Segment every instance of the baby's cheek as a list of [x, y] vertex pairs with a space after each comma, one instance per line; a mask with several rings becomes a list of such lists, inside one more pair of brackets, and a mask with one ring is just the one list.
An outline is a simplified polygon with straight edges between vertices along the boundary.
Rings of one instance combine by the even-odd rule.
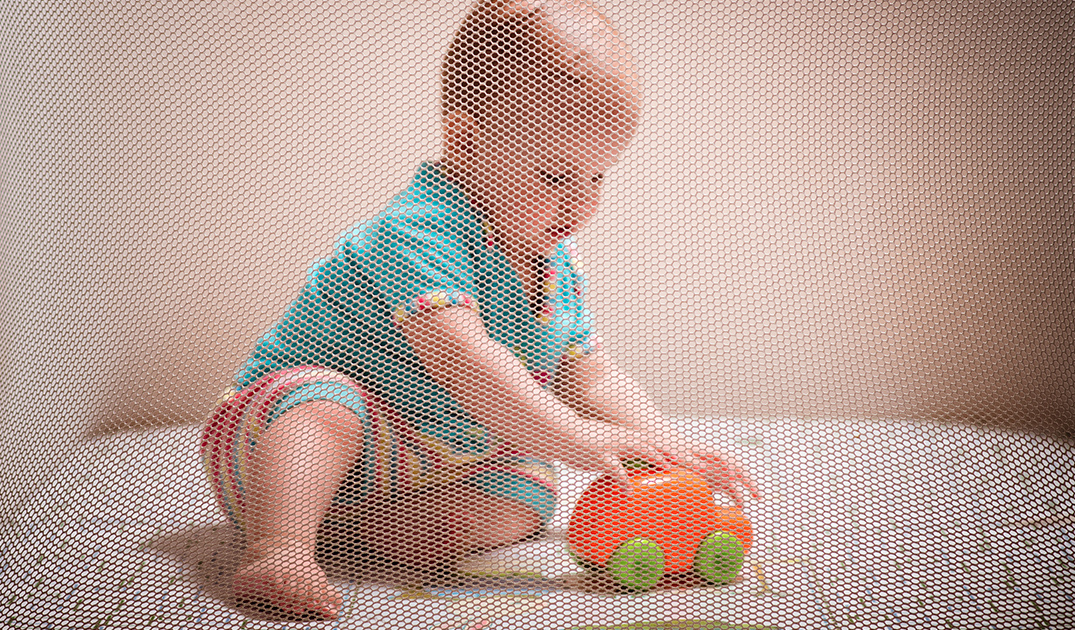
[[560, 202], [560, 197], [547, 194], [537, 194], [533, 199], [528, 209], [527, 215], [533, 218], [537, 225], [535, 227], [545, 228], [553, 226], [558, 218]]

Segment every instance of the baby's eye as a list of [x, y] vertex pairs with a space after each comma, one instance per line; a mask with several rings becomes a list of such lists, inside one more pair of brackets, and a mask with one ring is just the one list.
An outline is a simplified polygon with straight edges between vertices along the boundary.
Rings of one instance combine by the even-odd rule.
[[591, 182], [596, 184], [597, 183], [601, 182], [603, 179], [603, 173], [600, 173], [591, 178]]
[[567, 176], [551, 173], [544, 171], [540, 171], [539, 173], [546, 182], [550, 184], [555, 186], [559, 186], [563, 184], [567, 181]]

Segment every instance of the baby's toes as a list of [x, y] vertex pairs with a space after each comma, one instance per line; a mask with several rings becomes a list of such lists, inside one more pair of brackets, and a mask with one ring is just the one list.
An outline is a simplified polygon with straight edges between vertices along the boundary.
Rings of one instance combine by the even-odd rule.
[[279, 569], [267, 570], [263, 567], [249, 567], [237, 574], [233, 583], [233, 590], [237, 606], [271, 617], [290, 620], [324, 620], [336, 618], [343, 601], [322, 574], [298, 575], [280, 574]]
[[307, 596], [303, 603], [304, 613], [314, 613], [324, 619], [336, 619], [343, 605], [343, 600], [337, 589], [328, 583], [327, 579], [321, 578], [315, 586], [307, 591]]
[[237, 575], [233, 583], [233, 591], [236, 607], [257, 613], [274, 617], [285, 615], [290, 615], [297, 602], [289, 596], [286, 584], [273, 575], [262, 575], [248, 573]]

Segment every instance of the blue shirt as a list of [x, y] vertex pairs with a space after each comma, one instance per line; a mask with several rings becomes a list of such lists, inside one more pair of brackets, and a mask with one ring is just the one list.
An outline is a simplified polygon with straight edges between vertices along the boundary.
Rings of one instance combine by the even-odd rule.
[[598, 348], [592, 317], [584, 304], [585, 281], [579, 272], [572, 238], [560, 242], [545, 263], [543, 274], [544, 301], [536, 317], [521, 282], [491, 237], [487, 223], [463, 192], [442, 173], [437, 164], [424, 163], [409, 186], [382, 213], [343, 232], [336, 242], [332, 255], [315, 263], [308, 271], [306, 285], [277, 324], [262, 337], [236, 377], [236, 387], [243, 388], [268, 372], [304, 365], [328, 367], [344, 372], [391, 405], [425, 436], [453, 455], [472, 458], [488, 451], [495, 439], [426, 372], [399, 327], [399, 322], [415, 313], [432, 308], [458, 306], [477, 309], [490, 337], [509, 348], [544, 388], [550, 383], [563, 362]]

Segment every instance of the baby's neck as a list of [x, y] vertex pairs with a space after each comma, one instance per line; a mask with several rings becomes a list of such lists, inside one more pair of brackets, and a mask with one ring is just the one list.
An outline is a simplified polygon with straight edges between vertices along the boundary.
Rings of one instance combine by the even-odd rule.
[[545, 256], [541, 255], [521, 254], [513, 254], [509, 252], [505, 252], [505, 256], [513, 268], [528, 290], [536, 278], [541, 272], [544, 266]]
[[535, 276], [540, 273], [545, 262], [552, 250], [542, 251], [538, 248], [531, 248], [521, 247], [516, 244], [508, 245], [500, 235], [500, 223], [497, 219], [478, 197], [471, 192], [465, 172], [455, 169], [447, 160], [436, 163], [444, 176], [463, 191], [469, 203], [477, 212], [481, 219], [489, 222], [496, 236], [497, 244], [526, 288], [529, 292]]
[[541, 282], [545, 259], [544, 255], [532, 256], [512, 257], [509, 253], [504, 253], [515, 272], [527, 297], [528, 303], [532, 311], [540, 310], [542, 292]]

